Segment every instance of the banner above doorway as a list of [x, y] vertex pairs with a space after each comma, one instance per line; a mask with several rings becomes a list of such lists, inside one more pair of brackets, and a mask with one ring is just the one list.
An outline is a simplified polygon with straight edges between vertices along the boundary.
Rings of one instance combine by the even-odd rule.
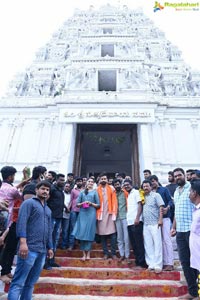
[[88, 122], [97, 123], [131, 123], [153, 123], [155, 120], [154, 109], [140, 109], [142, 108], [134, 109], [129, 108], [125, 109], [119, 108], [114, 108], [116, 109], [110, 108], [103, 109], [97, 108], [86, 108], [82, 109], [78, 108], [72, 108], [60, 109], [59, 120], [60, 122], [69, 123], [84, 123]]

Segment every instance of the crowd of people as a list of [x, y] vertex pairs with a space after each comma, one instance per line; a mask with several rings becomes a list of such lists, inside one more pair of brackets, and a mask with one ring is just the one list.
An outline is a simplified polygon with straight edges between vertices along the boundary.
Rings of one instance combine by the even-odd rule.
[[[200, 267], [200, 170], [187, 170], [186, 174], [181, 167], [168, 172], [168, 178], [169, 184], [162, 186], [157, 176], [147, 169], [143, 171], [144, 179], [140, 187], [134, 186], [132, 178], [122, 173], [116, 173], [114, 178], [108, 178], [106, 173], [99, 174], [98, 178], [82, 176], [76, 176], [72, 173], [68, 173], [66, 179], [64, 174], [49, 171], [43, 166], [34, 166], [30, 179], [26, 167], [23, 171], [24, 178], [17, 186], [13, 185], [17, 170], [12, 166], [6, 166], [1, 169], [2, 180], [0, 190], [0, 248], [1, 280], [6, 283], [11, 282], [8, 295], [8, 300], [31, 300], [34, 286], [40, 275], [42, 268], [49, 270], [54, 267], [60, 267], [55, 260], [56, 248], [67, 249], [71, 252], [78, 244], [83, 253], [81, 260], [86, 261], [91, 259], [92, 244], [100, 241], [104, 260], [111, 259], [126, 263], [131, 267], [130, 251], [133, 250], [135, 259], [134, 269], [147, 269], [151, 272], [159, 273], [163, 271], [172, 271], [174, 267], [174, 257], [172, 241], [171, 237], [176, 235], [176, 239], [179, 257], [188, 287], [188, 293], [179, 299], [200, 299], [198, 295], [198, 275]], [[17, 263], [14, 277], [11, 271], [14, 257], [17, 252]]]

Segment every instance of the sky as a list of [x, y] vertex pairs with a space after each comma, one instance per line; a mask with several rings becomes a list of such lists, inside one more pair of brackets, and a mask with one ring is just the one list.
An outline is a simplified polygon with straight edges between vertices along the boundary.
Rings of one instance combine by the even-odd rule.
[[[182, 56], [188, 66], [189, 64], [193, 70], [200, 70], [200, 46], [198, 29], [200, 28], [200, 1], [199, 4], [199, 10], [195, 11], [189, 11], [177, 10], [174, 8], [165, 6], [163, 0], [159, 3], [165, 7], [160, 11], [154, 12], [153, 8], [156, 2], [152, 0], [0, 0], [0, 10], [1, 14], [0, 19], [0, 97], [5, 95], [9, 82], [13, 79], [15, 74], [19, 72], [23, 72], [26, 68], [30, 66], [35, 57], [36, 51], [47, 43], [50, 39], [53, 33], [59, 29], [63, 22], [73, 15], [74, 9], [78, 8], [86, 10], [92, 5], [97, 9], [101, 5], [109, 3], [116, 6], [121, 6], [126, 5], [132, 9], [140, 7], [143, 11], [154, 23], [158, 27], [165, 32], [166, 38], [175, 45], [182, 51]], [[171, 3], [199, 3], [195, 1], [191, 1], [180, 0], [174, 1], [167, 0]]]

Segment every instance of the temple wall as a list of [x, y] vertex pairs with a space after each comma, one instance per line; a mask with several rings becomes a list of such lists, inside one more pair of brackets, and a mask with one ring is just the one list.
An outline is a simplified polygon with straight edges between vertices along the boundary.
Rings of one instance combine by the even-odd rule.
[[164, 121], [157, 119], [155, 123], [151, 124], [143, 124], [138, 126], [139, 150], [140, 160], [141, 178], [143, 178], [142, 170], [146, 168], [152, 170], [152, 172], [158, 176], [161, 182], [166, 183], [167, 181], [167, 172], [172, 170], [177, 167], [181, 167], [186, 170], [190, 168], [199, 169], [200, 165], [200, 155], [199, 148], [200, 144], [199, 139], [200, 133], [200, 129], [197, 122], [193, 119], [189, 119], [188, 115], [180, 120], [171, 119], [171, 121], [168, 119]]
[[[22, 176], [21, 171], [24, 166], [28, 166], [32, 169], [36, 165], [44, 165], [49, 169], [65, 173], [72, 171], [74, 157], [76, 133], [76, 124], [81, 122], [84, 123], [94, 123], [94, 117], [91, 120], [85, 119], [83, 114], [80, 118], [76, 117], [68, 121], [61, 121], [59, 117], [60, 108], [55, 106], [50, 108], [30, 108], [22, 109], [19, 116], [19, 109], [15, 108], [6, 108], [1, 110], [0, 134], [1, 138], [0, 157], [0, 166], [7, 165], [14, 165], [18, 171], [17, 177], [19, 180]], [[140, 176], [143, 180], [142, 170], [146, 168], [151, 169], [154, 174], [157, 174], [161, 182], [166, 183], [167, 179], [167, 172], [179, 166], [185, 169], [192, 168], [199, 168], [200, 156], [200, 140], [199, 142], [200, 131], [198, 119], [199, 114], [197, 109], [191, 109], [173, 108], [173, 111], [169, 109], [164, 109], [158, 106], [152, 106], [154, 113], [154, 121], [147, 118], [143, 124], [142, 119], [137, 123], [137, 120], [128, 120], [129, 123], [137, 124], [138, 141], [139, 149]], [[94, 109], [89, 105], [82, 106], [74, 104], [74, 107], [65, 105], [66, 111], [77, 113], [84, 110], [88, 113], [100, 112], [103, 108], [107, 112], [111, 109], [112, 105], [105, 105], [101, 106], [96, 104]], [[96, 123], [119, 123], [119, 117], [105, 118], [96, 118]], [[114, 112], [122, 112], [121, 106], [115, 106]], [[132, 112], [127, 103], [123, 105], [127, 112]], [[123, 117], [121, 121], [127, 123], [127, 117]], [[142, 105], [137, 108], [142, 111]]]
[[17, 175], [17, 179], [20, 180], [22, 176], [21, 170], [28, 165], [31, 169], [37, 165], [43, 165], [49, 169], [65, 173], [72, 171], [73, 160], [74, 156], [74, 149], [76, 133], [76, 125], [72, 124], [63, 124], [58, 122], [58, 120], [43, 117], [38, 119], [27, 116], [21, 120], [14, 115], [14, 118], [1, 121], [0, 132], [0, 136], [5, 138], [1, 138], [0, 157], [0, 166], [9, 165], [15, 166], [18, 171]]

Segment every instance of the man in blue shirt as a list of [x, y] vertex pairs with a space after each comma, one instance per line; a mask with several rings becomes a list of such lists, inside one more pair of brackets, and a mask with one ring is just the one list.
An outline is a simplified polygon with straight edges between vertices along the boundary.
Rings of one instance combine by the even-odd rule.
[[8, 294], [8, 300], [16, 300], [20, 298], [20, 300], [31, 300], [34, 286], [39, 277], [45, 261], [46, 253], [48, 250], [48, 257], [53, 258], [52, 241], [51, 211], [46, 204], [46, 200], [48, 199], [51, 185], [48, 181], [41, 181], [36, 186], [36, 197], [31, 198], [23, 202], [20, 208], [17, 226], [17, 235], [19, 238], [19, 242], [17, 264], [14, 276]]

